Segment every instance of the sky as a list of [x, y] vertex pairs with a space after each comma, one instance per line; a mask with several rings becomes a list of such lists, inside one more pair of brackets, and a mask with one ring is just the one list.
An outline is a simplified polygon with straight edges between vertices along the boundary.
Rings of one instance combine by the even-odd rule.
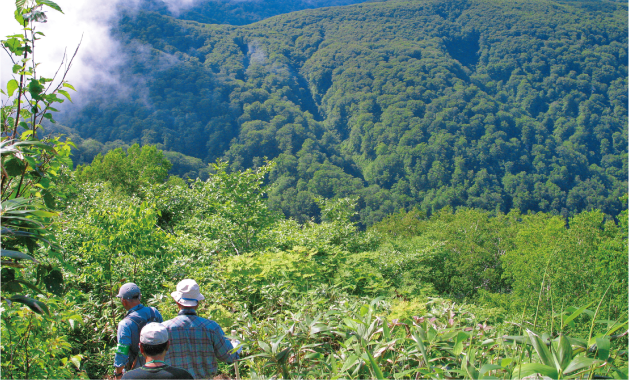
[[[120, 7], [133, 8], [139, 7], [139, 0], [55, 0], [64, 13], [47, 8], [48, 23], [37, 23], [37, 29], [46, 35], [35, 48], [35, 61], [41, 63], [38, 69], [38, 76], [52, 77], [62, 61], [64, 53], [71, 56], [80, 44], [78, 52], [67, 79], [78, 91], [91, 87], [95, 83], [112, 82], [117, 80], [111, 76], [112, 68], [124, 63], [124, 56], [118, 43], [110, 37], [109, 26], [116, 17]], [[0, 39], [5, 39], [7, 35], [20, 33], [20, 26], [14, 19], [14, 0], [1, 0], [0, 5]], [[0, 72], [2, 88], [5, 89], [6, 83], [12, 78], [12, 64], [5, 51], [0, 51]], [[164, 0], [175, 15], [184, 8], [190, 8], [197, 0]]]

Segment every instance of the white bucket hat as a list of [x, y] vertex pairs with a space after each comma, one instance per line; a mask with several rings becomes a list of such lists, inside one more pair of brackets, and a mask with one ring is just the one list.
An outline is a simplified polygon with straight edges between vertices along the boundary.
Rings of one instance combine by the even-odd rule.
[[199, 287], [195, 280], [189, 279], [184, 279], [177, 284], [177, 290], [171, 293], [171, 295], [176, 302], [183, 306], [189, 307], [193, 307], [197, 305], [199, 301], [206, 299], [200, 292]]

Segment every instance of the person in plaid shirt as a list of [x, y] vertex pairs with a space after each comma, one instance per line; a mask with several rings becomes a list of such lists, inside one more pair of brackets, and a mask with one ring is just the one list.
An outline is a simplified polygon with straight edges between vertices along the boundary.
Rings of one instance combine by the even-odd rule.
[[196, 379], [201, 378], [210, 378], [216, 374], [218, 367], [217, 359], [231, 364], [239, 358], [240, 349], [232, 354], [233, 346], [239, 345], [238, 341], [230, 342], [219, 325], [214, 321], [199, 317], [196, 312], [199, 302], [206, 298], [201, 294], [198, 284], [193, 279], [184, 279], [177, 286], [177, 290], [171, 294], [179, 309], [178, 316], [163, 323], [170, 333], [169, 344], [169, 349], [164, 360], [172, 365], [186, 370]]

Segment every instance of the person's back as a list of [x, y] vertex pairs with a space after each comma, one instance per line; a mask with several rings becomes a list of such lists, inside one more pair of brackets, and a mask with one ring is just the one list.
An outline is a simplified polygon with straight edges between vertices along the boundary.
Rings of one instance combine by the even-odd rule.
[[170, 349], [167, 353], [166, 360], [174, 366], [184, 368], [196, 378], [206, 378], [215, 374], [218, 369], [218, 360], [232, 362], [239, 357], [230, 353], [232, 345], [224, 336], [222, 329], [216, 322], [197, 316], [195, 310], [188, 309], [180, 311], [177, 317], [163, 323], [168, 329], [170, 333]]
[[[177, 317], [163, 323], [170, 333], [170, 349], [164, 359], [174, 366], [183, 368], [196, 378], [209, 378], [216, 374], [218, 367], [218, 360], [231, 363], [239, 358], [238, 352], [231, 353], [233, 347], [231, 342], [226, 338], [222, 329], [216, 322], [197, 316], [196, 311], [199, 302], [205, 299], [199, 290], [198, 284], [193, 280], [187, 279], [181, 281], [177, 286], [177, 291], [170, 293], [180, 310]], [[240, 344], [234, 340], [235, 345]]]
[[169, 365], [165, 365], [165, 366], [154, 368], [144, 366], [125, 373], [122, 378], [123, 380], [132, 379], [195, 379], [189, 372], [179, 368], [173, 367]]
[[118, 323], [117, 338], [118, 343], [114, 359], [114, 377], [118, 377], [122, 375], [123, 368], [128, 371], [134, 368], [138, 368], [144, 364], [144, 359], [139, 353], [138, 348], [141, 328], [147, 323], [154, 322], [162, 322], [163, 318], [157, 309], [151, 307], [147, 307], [141, 304], [141, 293], [139, 287], [133, 283], [126, 283], [121, 287], [117, 296], [120, 300], [127, 313], [125, 317]]
[[146, 357], [147, 361], [143, 366], [125, 373], [122, 377], [123, 380], [132, 379], [195, 379], [192, 375], [184, 369], [178, 368], [168, 365], [165, 360], [165, 356], [169, 349], [169, 334], [167, 329], [163, 324], [157, 323], [149, 323], [143, 328], [140, 336], [139, 349], [142, 354]]

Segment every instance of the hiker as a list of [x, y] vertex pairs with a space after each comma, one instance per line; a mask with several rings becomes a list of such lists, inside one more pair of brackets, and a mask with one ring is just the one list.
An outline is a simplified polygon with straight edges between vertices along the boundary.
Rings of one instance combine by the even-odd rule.
[[166, 355], [165, 360], [172, 365], [186, 370], [191, 373], [194, 378], [210, 378], [217, 373], [218, 365], [217, 360], [232, 363], [239, 359], [240, 347], [237, 352], [231, 353], [233, 347], [241, 344], [235, 340], [231, 342], [224, 336], [224, 332], [216, 322], [198, 316], [196, 312], [199, 302], [206, 298], [201, 294], [198, 284], [193, 279], [185, 279], [178, 283], [176, 290], [171, 294], [179, 309], [178, 316], [163, 323], [170, 333], [170, 348]]
[[143, 366], [125, 373], [122, 378], [123, 380], [130, 379], [193, 379], [192, 375], [188, 372], [182, 369], [170, 366], [163, 360], [169, 347], [169, 335], [168, 331], [164, 325], [159, 323], [149, 323], [145, 325], [140, 334], [140, 341], [139, 348], [142, 355], [146, 358], [146, 362]]
[[127, 311], [126, 315], [118, 324], [117, 338], [118, 342], [117, 349], [114, 360], [114, 378], [118, 378], [126, 371], [140, 367], [144, 364], [144, 359], [139, 351], [139, 344], [140, 332], [145, 325], [150, 322], [163, 322], [163, 319], [158, 310], [152, 307], [147, 307], [141, 304], [141, 293], [139, 287], [133, 283], [126, 283], [121, 287], [117, 296], [120, 299], [123, 306]]

